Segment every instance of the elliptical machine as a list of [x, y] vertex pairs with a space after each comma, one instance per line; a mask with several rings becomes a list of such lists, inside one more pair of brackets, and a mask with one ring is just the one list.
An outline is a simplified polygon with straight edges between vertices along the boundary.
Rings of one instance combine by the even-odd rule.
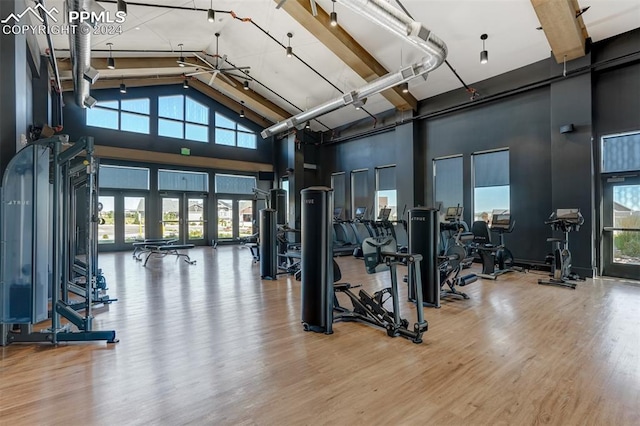
[[562, 231], [564, 234], [564, 239], [558, 238], [547, 238], [547, 242], [550, 242], [554, 244], [552, 275], [548, 280], [538, 279], [538, 284], [559, 286], [574, 289], [576, 288], [576, 283], [571, 281], [582, 281], [586, 280], [571, 271], [571, 255], [568, 244], [568, 236], [570, 231], [578, 231], [580, 227], [584, 222], [584, 218], [581, 214], [579, 209], [556, 209], [545, 223], [551, 226], [552, 230]]

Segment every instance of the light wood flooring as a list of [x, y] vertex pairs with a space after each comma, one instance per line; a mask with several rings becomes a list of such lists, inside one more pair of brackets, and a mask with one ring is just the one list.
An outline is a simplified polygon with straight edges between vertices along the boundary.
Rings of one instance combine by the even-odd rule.
[[[119, 344], [92, 343], [13, 345], [0, 349], [0, 425], [228, 425], [333, 425], [352, 424], [383, 425], [468, 424], [640, 425], [640, 283], [595, 279], [580, 283], [575, 290], [536, 285], [539, 274], [508, 274], [495, 281], [481, 280], [465, 288], [472, 299], [443, 301], [441, 309], [424, 308], [430, 329], [424, 335], [424, 343], [417, 345], [404, 338], [389, 338], [383, 330], [357, 323], [335, 323], [333, 335], [304, 332], [300, 320], [300, 283], [285, 275], [276, 281], [259, 281], [259, 265], [253, 265], [247, 248], [229, 247], [192, 249], [193, 266], [170, 257], [150, 260], [146, 268], [126, 253], [101, 254], [100, 261], [116, 303], [96, 311], [95, 329], [116, 329]], [[366, 275], [361, 260], [339, 258], [345, 282], [362, 283], [369, 292], [387, 285], [388, 274]], [[401, 284], [403, 316], [415, 323], [415, 309], [406, 301], [406, 285]]]

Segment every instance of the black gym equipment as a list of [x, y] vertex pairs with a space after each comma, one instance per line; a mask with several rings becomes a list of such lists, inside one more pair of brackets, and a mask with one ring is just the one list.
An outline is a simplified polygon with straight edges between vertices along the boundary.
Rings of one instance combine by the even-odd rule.
[[467, 294], [456, 289], [456, 287], [463, 287], [477, 281], [477, 274], [468, 274], [464, 276], [459, 276], [465, 266], [473, 262], [473, 256], [469, 255], [464, 243], [471, 241], [473, 238], [473, 234], [469, 232], [464, 232], [465, 228], [458, 222], [446, 222], [440, 223], [441, 234], [450, 233], [452, 237], [447, 245], [447, 249], [439, 257], [439, 262], [438, 266], [440, 275], [440, 297], [457, 296], [466, 299], [470, 298]]
[[[0, 314], [0, 346], [15, 342], [33, 343], [37, 342], [88, 341], [103, 340], [109, 343], [117, 342], [115, 330], [94, 330], [92, 308], [95, 301], [96, 289], [105, 285], [97, 266], [97, 235], [99, 216], [97, 197], [97, 161], [94, 156], [93, 138], [83, 138], [61, 152], [62, 144], [68, 144], [67, 138], [56, 136], [25, 147], [12, 158], [3, 176], [1, 245]], [[83, 265], [76, 264], [70, 256], [77, 252], [69, 247], [76, 231], [75, 224], [82, 225], [85, 233]], [[82, 200], [83, 208], [74, 211], [68, 201], [80, 187], [84, 193]], [[82, 308], [68, 299], [74, 285], [84, 290]], [[49, 305], [51, 309], [51, 328], [38, 332], [33, 332], [33, 325], [49, 318]], [[65, 326], [61, 322], [61, 316], [70, 321]], [[82, 153], [84, 157], [80, 164], [75, 161]]]
[[579, 230], [584, 221], [579, 209], [556, 209], [545, 223], [551, 226], [554, 231], [560, 231], [564, 233], [564, 239], [558, 238], [547, 238], [547, 242], [551, 242], [554, 246], [552, 276], [548, 279], [539, 279], [538, 284], [558, 286], [574, 289], [576, 288], [576, 283], [571, 281], [582, 281], [586, 280], [571, 271], [571, 254], [569, 250], [568, 240], [569, 232]]
[[472, 232], [474, 236], [474, 247], [480, 256], [482, 263], [482, 273], [476, 274], [480, 277], [495, 280], [499, 276], [506, 273], [516, 271], [522, 271], [521, 269], [514, 267], [514, 259], [512, 253], [504, 244], [504, 234], [513, 232], [515, 224], [508, 210], [494, 210], [492, 213], [492, 221], [491, 232], [499, 233], [499, 242], [497, 245], [492, 243], [488, 225], [485, 221], [477, 221], [472, 224]]
[[260, 232], [260, 274], [262, 279], [271, 280], [277, 279], [278, 266], [277, 263], [277, 227], [276, 222], [277, 214], [276, 210], [267, 208], [260, 210], [259, 228]]
[[334, 289], [333, 262], [331, 239], [331, 234], [333, 203], [333, 190], [326, 187], [311, 187], [301, 190], [301, 251], [303, 255], [301, 261], [301, 314], [303, 326], [305, 331], [323, 332], [327, 334], [332, 334]]
[[[422, 300], [420, 268], [420, 256], [385, 252], [395, 246], [395, 242], [391, 237], [384, 240], [367, 239], [364, 246], [367, 252], [367, 269], [376, 271], [380, 270], [379, 265], [383, 261], [390, 271], [392, 286], [371, 295], [361, 290], [357, 296], [349, 290], [356, 287], [346, 283], [334, 283], [341, 278], [339, 269], [333, 259], [331, 239], [331, 228], [333, 204], [333, 191], [328, 187], [311, 187], [301, 191], [302, 215], [302, 253], [301, 314], [304, 331], [333, 333], [334, 309], [336, 314], [335, 321], [359, 321], [385, 328], [389, 336], [401, 336], [409, 338], [415, 343], [420, 343], [422, 335], [428, 327], [420, 307]], [[417, 288], [417, 321], [412, 331], [408, 329], [409, 322], [399, 317], [399, 304], [396, 266], [404, 259], [409, 262], [410, 284]], [[339, 305], [335, 292], [345, 293], [353, 303], [353, 311]], [[393, 311], [386, 309], [383, 305], [389, 298], [393, 299]]]
[[[422, 285], [423, 306], [440, 308], [440, 275], [438, 265], [439, 229], [439, 225], [438, 210], [430, 208], [419, 207], [408, 210], [408, 249], [409, 253], [418, 254], [422, 256], [422, 262], [420, 262]], [[409, 282], [409, 300], [413, 301], [417, 301], [417, 289]]]
[[[375, 273], [388, 269], [390, 273], [391, 286], [378, 291], [371, 295], [362, 288], [356, 296], [350, 289], [358, 287], [347, 283], [337, 283], [342, 277], [337, 263], [333, 261], [334, 271], [334, 291], [347, 295], [351, 302], [353, 309], [348, 309], [340, 305], [338, 299], [334, 294], [335, 321], [355, 321], [364, 322], [385, 329], [388, 336], [393, 337], [401, 336], [409, 339], [415, 343], [421, 343], [423, 333], [429, 328], [421, 307], [422, 301], [420, 263], [422, 259], [421, 255], [415, 254], [397, 253], [396, 248], [396, 242], [390, 237], [367, 238], [363, 245], [365, 262], [367, 273]], [[416, 288], [416, 321], [411, 331], [409, 327], [409, 321], [400, 316], [399, 296], [397, 266], [408, 264], [409, 276], [409, 285]], [[392, 310], [386, 309], [385, 304], [391, 298]]]

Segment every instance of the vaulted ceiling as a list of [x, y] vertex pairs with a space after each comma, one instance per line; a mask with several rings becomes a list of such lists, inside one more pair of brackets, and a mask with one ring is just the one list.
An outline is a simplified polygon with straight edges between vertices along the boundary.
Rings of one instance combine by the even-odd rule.
[[[197, 68], [177, 66], [181, 48], [186, 59], [203, 70], [207, 67], [195, 54], [210, 62], [216, 50], [215, 33], [219, 33], [218, 46], [220, 55], [226, 55], [226, 66], [250, 66], [250, 90], [243, 90], [243, 80], [230, 81], [217, 77], [209, 86], [211, 74], [205, 73], [191, 77], [190, 85], [235, 110], [245, 109], [250, 119], [265, 127], [359, 87], [375, 78], [420, 60], [423, 55], [418, 49], [337, 2], [317, 0], [317, 16], [313, 16], [310, 0], [288, 0], [276, 9], [281, 0], [244, 0], [240, 1], [204, 0], [140, 0], [128, 3], [126, 20], [121, 24], [99, 27], [91, 39], [93, 66], [100, 71], [100, 78], [91, 88], [116, 87], [123, 81], [130, 87], [163, 84], [181, 84], [184, 74], [194, 72]], [[414, 18], [445, 42], [448, 48], [448, 62], [468, 85], [549, 57], [552, 49], [557, 60], [572, 60], [580, 50], [587, 35], [595, 42], [640, 27], [640, 1], [634, 0], [402, 0], [401, 4]], [[372, 96], [361, 111], [350, 106], [325, 115], [310, 123], [313, 130], [323, 131], [378, 114], [392, 109], [405, 110], [415, 109], [418, 101], [462, 86], [449, 67], [443, 65], [429, 74], [427, 81], [418, 77], [409, 83], [410, 92], [406, 94], [397, 88]], [[72, 89], [68, 37], [55, 34], [52, 38], [66, 91]], [[487, 34], [485, 45], [489, 55], [488, 63], [480, 64], [481, 34]], [[65, 11], [65, 0], [46, 0], [46, 7]], [[114, 70], [107, 69], [108, 42], [117, 65]], [[97, 1], [105, 10], [116, 13], [116, 1]], [[328, 15], [334, 6], [338, 16], [338, 27], [331, 27]], [[207, 10], [211, 7], [216, 10], [214, 22], [207, 21]], [[285, 48], [290, 45], [295, 57], [286, 57]], [[44, 54], [47, 45], [43, 36], [39, 41]], [[588, 10], [577, 18], [573, 15], [588, 6]], [[388, 1], [396, 8], [399, 2]]]

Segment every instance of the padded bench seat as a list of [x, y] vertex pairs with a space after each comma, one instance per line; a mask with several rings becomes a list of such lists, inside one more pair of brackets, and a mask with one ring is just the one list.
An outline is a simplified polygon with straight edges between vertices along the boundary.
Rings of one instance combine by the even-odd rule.
[[187, 254], [178, 252], [178, 250], [186, 250], [194, 248], [195, 244], [154, 244], [144, 243], [141, 249], [141, 254], [136, 257], [136, 260], [142, 260], [141, 257], [142, 252], [148, 253], [142, 266], [145, 266], [152, 255], [159, 257], [163, 257], [167, 255], [174, 255], [178, 258], [183, 257], [185, 262], [191, 264], [195, 264], [196, 260], [191, 260]]

